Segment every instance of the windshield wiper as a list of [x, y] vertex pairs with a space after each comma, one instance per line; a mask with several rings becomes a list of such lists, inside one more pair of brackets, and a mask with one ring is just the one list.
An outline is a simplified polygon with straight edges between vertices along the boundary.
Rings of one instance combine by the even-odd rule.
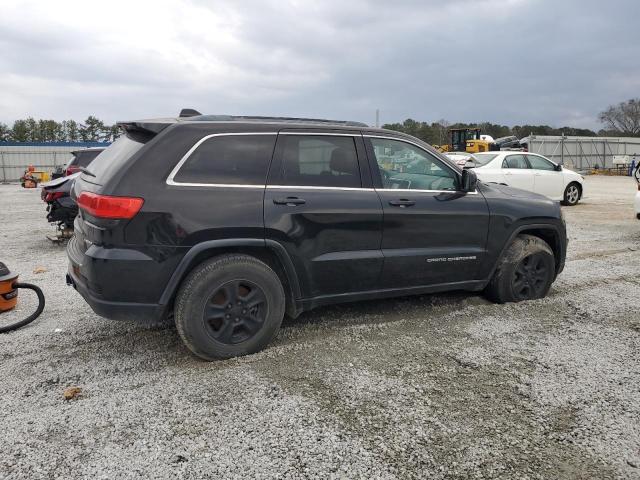
[[83, 167], [79, 167], [78, 169], [83, 173], [88, 175], [92, 177], [96, 177], [96, 175], [89, 171], [87, 168]]

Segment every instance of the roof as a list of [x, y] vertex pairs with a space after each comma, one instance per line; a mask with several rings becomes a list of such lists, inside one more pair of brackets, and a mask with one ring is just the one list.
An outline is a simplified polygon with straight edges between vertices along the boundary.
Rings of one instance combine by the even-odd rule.
[[274, 123], [316, 125], [331, 125], [361, 127], [368, 127], [368, 125], [361, 122], [341, 120], [335, 120], [312, 118], [286, 117], [252, 116], [211, 115], [199, 115], [197, 116], [187, 117], [188, 121], [216, 122], [269, 123]]
[[182, 109], [178, 117], [162, 118], [156, 118], [133, 121], [116, 122], [122, 127], [126, 129], [135, 129], [144, 130], [157, 133], [166, 127], [167, 125], [179, 122], [216, 122], [227, 123], [231, 122], [246, 123], [268, 123], [321, 126], [364, 127], [369, 127], [364, 123], [355, 121], [322, 119], [316, 118], [285, 117], [267, 116], [239, 115], [212, 114], [204, 115], [193, 109]]
[[27, 142], [5, 141], [0, 141], [0, 147], [4, 146], [21, 147], [23, 146], [30, 147], [98, 147], [105, 148], [109, 146], [111, 142], [62, 142], [58, 141], [50, 142]]

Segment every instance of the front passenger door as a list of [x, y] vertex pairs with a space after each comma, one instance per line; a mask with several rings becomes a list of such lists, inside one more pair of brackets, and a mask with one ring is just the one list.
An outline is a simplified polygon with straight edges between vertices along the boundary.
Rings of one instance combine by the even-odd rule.
[[561, 171], [556, 170], [556, 165], [545, 158], [537, 155], [528, 154], [527, 158], [531, 166], [534, 173], [534, 191], [553, 199], [562, 199], [564, 192], [564, 187], [563, 176]]
[[534, 190], [534, 175], [524, 155], [522, 154], [507, 155], [503, 161], [502, 167], [505, 183], [509, 186], [533, 192]]
[[426, 286], [476, 280], [479, 275], [479, 267], [484, 259], [489, 217], [488, 206], [482, 194], [475, 192], [466, 193], [458, 191], [459, 175], [456, 169], [419, 146], [400, 139], [385, 137], [369, 136], [365, 138], [376, 189], [381, 200], [384, 213], [382, 248], [384, 263], [380, 287], [389, 289]]

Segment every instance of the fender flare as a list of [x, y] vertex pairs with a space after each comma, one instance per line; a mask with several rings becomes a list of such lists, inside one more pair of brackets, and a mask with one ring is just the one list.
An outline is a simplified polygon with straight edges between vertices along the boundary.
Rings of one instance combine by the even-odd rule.
[[208, 250], [223, 248], [238, 247], [256, 247], [267, 248], [273, 251], [284, 268], [285, 274], [291, 287], [294, 298], [292, 299], [294, 303], [297, 299], [301, 298], [299, 281], [292, 261], [284, 247], [279, 243], [273, 240], [269, 240], [253, 238], [238, 238], [234, 239], [209, 240], [199, 243], [190, 248], [180, 261], [173, 273], [163, 292], [159, 301], [159, 305], [167, 306], [185, 275], [193, 259], [199, 254]]
[[532, 223], [530, 224], [521, 224], [513, 230], [500, 251], [487, 279], [487, 282], [491, 280], [499, 263], [508, 247], [509, 247], [515, 238], [521, 233], [526, 230], [534, 229], [547, 230], [553, 230], [560, 239], [560, 257], [556, 273], [557, 276], [564, 267], [564, 260], [566, 256], [566, 244], [562, 245], [560, 229], [557, 225], [550, 223]]

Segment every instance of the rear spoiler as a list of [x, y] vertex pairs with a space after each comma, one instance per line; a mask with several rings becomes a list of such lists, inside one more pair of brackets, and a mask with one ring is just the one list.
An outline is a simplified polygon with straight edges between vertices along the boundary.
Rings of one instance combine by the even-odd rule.
[[156, 119], [152, 120], [148, 120], [125, 122], [117, 122], [117, 126], [123, 130], [128, 137], [135, 141], [145, 143], [169, 126], [177, 121], [174, 119]]

